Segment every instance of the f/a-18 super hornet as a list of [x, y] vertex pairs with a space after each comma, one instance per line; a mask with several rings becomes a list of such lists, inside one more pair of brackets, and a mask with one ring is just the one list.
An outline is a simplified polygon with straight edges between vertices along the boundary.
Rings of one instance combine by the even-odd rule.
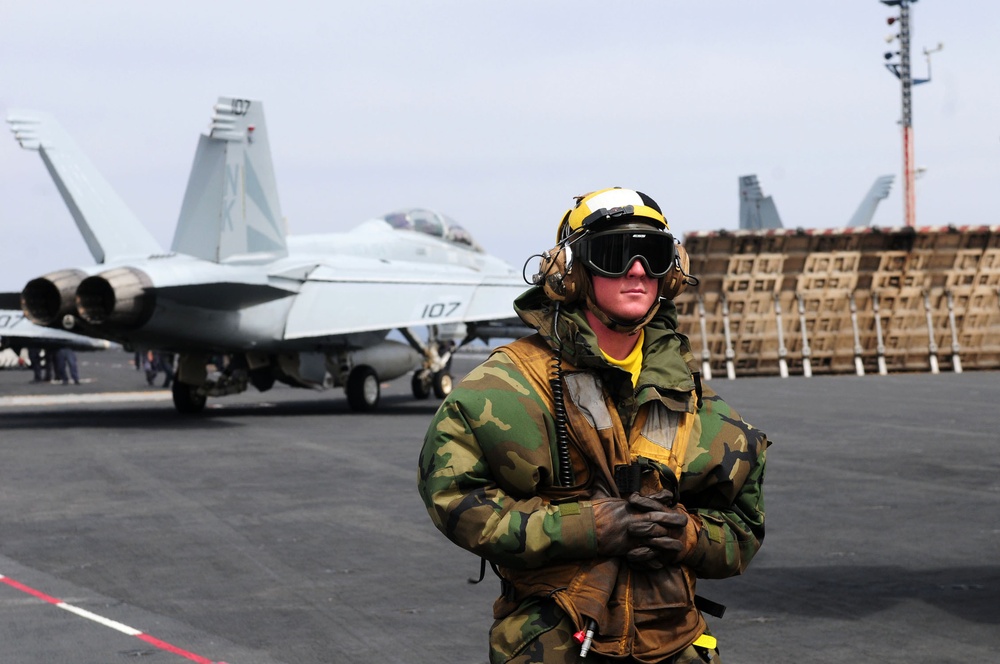
[[[739, 176], [739, 195], [740, 199], [739, 226], [740, 230], [762, 230], [784, 228], [772, 196], [764, 196], [756, 175]], [[876, 179], [848, 223], [848, 227], [862, 227], [871, 225], [875, 212], [880, 201], [888, 197], [893, 179], [893, 175], [883, 175]]]
[[[442, 214], [420, 209], [403, 210], [364, 222], [347, 232], [286, 237], [261, 102], [222, 96], [214, 107], [208, 131], [200, 136], [171, 249], [164, 251], [56, 121], [44, 112], [12, 111], [7, 119], [21, 147], [39, 152], [98, 265], [59, 270], [29, 281], [20, 294], [24, 314], [35, 324], [117, 342], [128, 348], [174, 352], [178, 357], [172, 400], [180, 412], [200, 412], [207, 398], [242, 392], [252, 385], [263, 392], [279, 381], [299, 388], [344, 387], [350, 407], [358, 411], [372, 410], [379, 401], [381, 383], [413, 371], [412, 386], [415, 397], [444, 396], [451, 390], [450, 358], [456, 342], [484, 335], [484, 326], [513, 317], [512, 300], [526, 288], [519, 271], [485, 252], [464, 229]], [[391, 330], [399, 330], [407, 343], [388, 338]], [[411, 330], [419, 326], [430, 330], [423, 340]]]

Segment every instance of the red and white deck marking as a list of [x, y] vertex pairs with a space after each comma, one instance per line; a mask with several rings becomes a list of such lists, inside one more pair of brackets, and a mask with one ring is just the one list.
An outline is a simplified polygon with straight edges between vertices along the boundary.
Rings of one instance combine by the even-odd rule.
[[133, 636], [161, 650], [169, 652], [199, 664], [227, 664], [223, 662], [217, 662], [190, 652], [146, 634], [141, 631], [67, 603], [0, 574], [0, 582], [43, 601], [54, 605], [69, 612], [130, 636]]

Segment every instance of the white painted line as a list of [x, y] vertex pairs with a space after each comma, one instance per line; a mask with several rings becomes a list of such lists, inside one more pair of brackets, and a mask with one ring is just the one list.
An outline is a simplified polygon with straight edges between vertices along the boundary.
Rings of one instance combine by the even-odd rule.
[[93, 621], [105, 626], [116, 630], [130, 636], [139, 636], [142, 632], [123, 624], [93, 613], [81, 608], [60, 601], [56, 606], [82, 617]]
[[163, 391], [121, 392], [81, 394], [37, 395], [9, 396], [0, 397], [0, 407], [23, 406], [41, 406], [98, 403], [154, 402], [167, 401], [173, 398], [171, 391]]

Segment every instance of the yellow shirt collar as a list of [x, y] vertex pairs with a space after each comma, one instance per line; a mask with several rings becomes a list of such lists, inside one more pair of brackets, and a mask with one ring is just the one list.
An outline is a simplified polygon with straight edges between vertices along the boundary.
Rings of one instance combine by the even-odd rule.
[[633, 386], [636, 388], [642, 364], [642, 351], [644, 339], [644, 330], [640, 330], [638, 340], [635, 346], [628, 356], [621, 360], [614, 359], [606, 354], [602, 348], [601, 352], [605, 359], [611, 364], [625, 370], [631, 374]]

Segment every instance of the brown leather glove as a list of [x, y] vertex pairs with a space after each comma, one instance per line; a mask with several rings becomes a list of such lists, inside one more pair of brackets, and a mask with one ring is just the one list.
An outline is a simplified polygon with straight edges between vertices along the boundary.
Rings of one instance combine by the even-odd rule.
[[671, 535], [682, 531], [688, 521], [686, 513], [669, 509], [651, 509], [651, 505], [642, 502], [637, 506], [631, 504], [630, 500], [599, 496], [592, 501], [595, 523], [598, 554], [602, 556], [625, 556], [630, 563], [655, 562], [663, 557], [674, 555], [679, 548], [676, 538]]
[[[642, 496], [637, 493], [631, 494], [627, 500], [631, 508], [650, 515], [654, 514], [671, 515], [674, 526], [662, 530], [650, 531], [645, 544], [633, 549], [628, 557], [630, 563], [650, 569], [659, 569], [665, 565], [674, 564], [684, 560], [694, 547], [698, 537], [698, 521], [689, 516], [684, 506], [676, 502], [673, 492], [668, 489], [649, 496]], [[657, 523], [667, 523], [665, 519]]]

